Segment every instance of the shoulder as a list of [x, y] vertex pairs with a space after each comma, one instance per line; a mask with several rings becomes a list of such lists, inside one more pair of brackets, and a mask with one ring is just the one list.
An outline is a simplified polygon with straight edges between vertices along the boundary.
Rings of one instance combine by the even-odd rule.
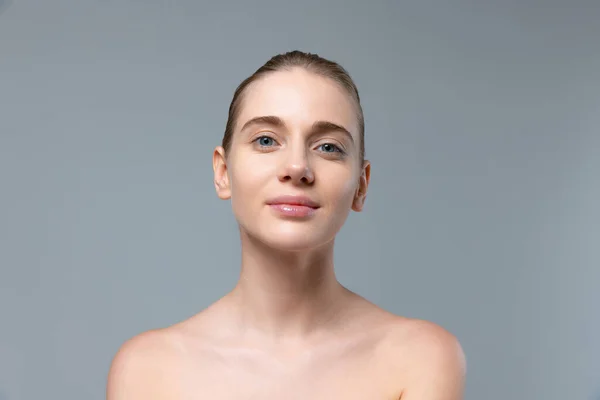
[[398, 321], [391, 327], [389, 338], [390, 342], [399, 346], [408, 346], [408, 351], [427, 359], [450, 358], [456, 361], [464, 361], [464, 354], [461, 346], [456, 336], [444, 328], [439, 325], [429, 321], [414, 319], [403, 319]]
[[178, 339], [169, 328], [164, 328], [145, 332], [127, 340], [119, 349], [111, 362], [107, 382], [107, 400], [118, 400], [125, 399], [129, 400], [158, 398], [161, 383], [176, 364], [179, 351]]
[[457, 337], [444, 328], [432, 322], [423, 320], [403, 318], [391, 324], [386, 340], [387, 356], [393, 358], [394, 365], [398, 366], [397, 370], [398, 377], [389, 377], [402, 383], [402, 399], [410, 400], [415, 399], [429, 400], [448, 399], [457, 400], [462, 399], [466, 373], [466, 358], [462, 347]]

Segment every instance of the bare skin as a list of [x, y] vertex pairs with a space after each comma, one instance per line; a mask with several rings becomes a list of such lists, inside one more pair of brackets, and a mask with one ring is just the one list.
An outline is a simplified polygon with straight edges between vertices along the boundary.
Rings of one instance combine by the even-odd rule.
[[[354, 105], [345, 91], [334, 82], [301, 69], [274, 73], [252, 84], [244, 101], [229, 155], [218, 146], [214, 153], [215, 188], [220, 199], [231, 199], [233, 211], [240, 226], [242, 261], [240, 279], [232, 291], [192, 318], [166, 328], [145, 332], [127, 341], [114, 358], [108, 377], [107, 400], [196, 399], [351, 399], [462, 400], [466, 364], [460, 344], [452, 334], [430, 322], [392, 315], [341, 285], [336, 278], [333, 265], [334, 241], [350, 210], [362, 211], [370, 178], [370, 162], [360, 162], [357, 144], [359, 140]], [[314, 214], [300, 217], [283, 215], [269, 205], [272, 198], [283, 195], [305, 195], [316, 203]], [[316, 121], [328, 121], [330, 125], [315, 131]]]

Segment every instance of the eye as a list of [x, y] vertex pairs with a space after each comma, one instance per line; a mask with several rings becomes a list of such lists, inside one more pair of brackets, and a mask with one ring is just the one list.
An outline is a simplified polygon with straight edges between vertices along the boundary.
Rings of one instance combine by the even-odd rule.
[[339, 149], [341, 148], [331, 143], [325, 143], [317, 147], [323, 152], [328, 153], [343, 153], [343, 150]]
[[260, 136], [253, 141], [256, 143], [258, 143], [259, 146], [264, 147], [270, 147], [276, 144], [276, 141], [272, 138], [268, 136]]

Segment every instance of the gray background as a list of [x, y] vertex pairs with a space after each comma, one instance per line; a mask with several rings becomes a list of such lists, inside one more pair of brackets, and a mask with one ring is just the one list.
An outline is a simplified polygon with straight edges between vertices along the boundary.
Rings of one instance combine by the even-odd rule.
[[271, 56], [292, 49], [312, 51], [339, 62], [349, 70], [359, 86], [366, 118], [367, 157], [373, 162], [373, 177], [365, 213], [352, 215], [339, 237], [335, 264], [340, 281], [391, 312], [436, 321], [459, 337], [469, 360], [466, 399], [599, 399], [600, 391], [600, 1], [393, 1], [204, 2], [193, 0], [0, 0], [0, 400], [35, 399], [102, 399], [109, 362], [122, 342], [137, 333], [188, 318], [232, 288], [239, 270], [238, 233], [228, 202], [218, 201], [212, 183], [211, 151], [220, 142], [231, 97], [237, 84]]

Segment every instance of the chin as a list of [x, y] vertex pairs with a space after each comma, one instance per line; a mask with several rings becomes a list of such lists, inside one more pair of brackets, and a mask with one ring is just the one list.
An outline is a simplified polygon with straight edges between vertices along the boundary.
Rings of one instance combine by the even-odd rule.
[[267, 246], [276, 250], [293, 252], [308, 251], [321, 247], [334, 239], [336, 232], [331, 232], [329, 227], [302, 225], [304, 224], [295, 222], [291, 224], [283, 223], [261, 229], [252, 233], [248, 232], [252, 237]]
[[265, 232], [260, 239], [268, 246], [278, 250], [295, 252], [312, 250], [320, 247], [329, 242], [331, 238], [312, 232], [310, 234], [301, 230], [297, 232], [292, 232], [287, 230], [285, 231], [277, 231]]
[[274, 249], [282, 251], [291, 252], [296, 252], [309, 251], [322, 246], [325, 242], [317, 242], [314, 240], [310, 240], [305, 238], [281, 237], [269, 238], [263, 241], [266, 245]]
[[243, 235], [249, 239], [275, 250], [287, 252], [298, 252], [315, 250], [331, 243], [345, 222], [345, 218], [331, 218], [327, 215], [316, 216], [305, 218], [283, 218], [269, 214], [249, 215], [245, 214], [236, 216]]

